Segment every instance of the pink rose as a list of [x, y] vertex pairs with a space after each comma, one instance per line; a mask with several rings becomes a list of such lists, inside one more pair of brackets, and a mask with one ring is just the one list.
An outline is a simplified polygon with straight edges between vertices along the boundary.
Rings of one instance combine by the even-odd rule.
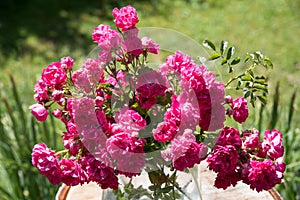
[[253, 149], [258, 148], [260, 144], [259, 139], [260, 134], [258, 130], [254, 129], [252, 130], [247, 130], [243, 132], [243, 144], [245, 148], [249, 148]]
[[47, 87], [43, 81], [44, 80], [40, 80], [35, 84], [34, 89], [35, 94], [34, 95], [34, 99], [37, 101], [44, 101], [49, 100], [49, 97]]
[[63, 101], [62, 97], [63, 99], [63, 91], [59, 90], [54, 90], [52, 93], [52, 100], [59, 102], [62, 102]]
[[188, 84], [188, 88], [193, 90], [198, 101], [198, 105], [194, 106], [199, 108], [200, 119], [199, 120], [199, 125], [203, 131], [214, 131], [220, 128], [222, 128], [225, 120], [225, 109], [223, 105], [224, 101], [225, 89], [224, 83], [219, 82], [215, 81], [216, 76], [211, 72], [203, 65], [196, 65], [189, 55], [183, 53], [178, 50], [174, 55], [168, 56], [166, 60], [166, 65], [161, 65], [159, 71], [164, 74], [168, 74], [168, 71], [178, 72], [183, 80], [180, 84], [181, 87], [185, 88], [184, 85]]
[[280, 158], [277, 158], [275, 162], [276, 164], [276, 170], [281, 173], [284, 173], [286, 166], [286, 164], [284, 162], [284, 158], [282, 157], [278, 157]]
[[116, 161], [115, 163], [118, 170], [120, 174], [123, 174], [128, 177], [139, 175], [141, 171], [145, 164], [145, 158], [146, 154], [144, 152], [144, 147], [146, 142], [144, 139], [140, 139], [127, 133], [118, 133], [108, 138], [106, 143], [107, 151], [111, 156], [112, 159]]
[[142, 41], [137, 37], [136, 37], [129, 35], [131, 36], [127, 37], [122, 46], [126, 53], [133, 54], [134, 56], [138, 56], [143, 53], [143, 48]]
[[62, 182], [69, 186], [75, 186], [81, 183], [84, 183], [85, 179], [84, 173], [80, 166], [76, 161], [75, 159], [62, 159], [60, 162], [60, 167], [62, 171]]
[[53, 116], [57, 118], [61, 118], [62, 114], [62, 111], [59, 109], [55, 109], [52, 113]]
[[134, 110], [125, 107], [115, 114], [115, 121], [120, 125], [122, 130], [127, 133], [131, 134], [133, 132], [138, 132], [138, 131], [143, 129], [146, 127], [147, 123], [139, 113]]
[[36, 144], [33, 149], [32, 152], [32, 164], [39, 170], [41, 174], [48, 178], [51, 183], [56, 185], [61, 183], [61, 170], [59, 166], [58, 159], [58, 155], [56, 155], [54, 151], [50, 149], [43, 143], [39, 144]]
[[155, 43], [154, 42], [151, 38], [145, 37], [144, 37], [141, 39], [143, 47], [146, 51], [154, 54], [158, 54], [159, 50], [159, 45]]
[[[111, 188], [115, 190], [119, 189], [118, 188], [118, 179], [114, 173], [114, 169], [111, 166], [111, 162], [108, 155], [107, 156], [107, 152], [101, 149], [97, 149], [93, 154], [93, 155], [89, 154], [81, 160], [81, 164], [83, 169], [86, 173], [88, 178], [87, 182], [92, 181], [96, 182], [103, 189]], [[97, 157], [94, 156], [97, 154]]]
[[242, 144], [242, 140], [240, 139], [240, 135], [239, 131], [235, 128], [231, 127], [224, 127], [220, 132], [219, 136], [216, 143], [218, 145], [223, 145], [221, 146], [230, 145], [235, 146], [237, 149], [241, 148]]
[[229, 95], [225, 97], [225, 103], [230, 104], [232, 104], [233, 100], [231, 96]]
[[69, 57], [65, 57], [61, 58], [61, 60], [62, 68], [66, 70], [71, 70], [74, 64], [74, 60], [70, 57], [68, 56]]
[[46, 86], [47, 86], [50, 88], [54, 88], [60, 90], [61, 90], [64, 85], [65, 85], [67, 76], [65, 72], [61, 67], [61, 63], [59, 62], [53, 62], [46, 68], [43, 70], [42, 75], [42, 79]]
[[245, 122], [248, 117], [248, 109], [247, 102], [243, 97], [239, 97], [232, 101], [233, 116], [234, 120], [240, 123], [241, 123]]
[[47, 118], [49, 113], [48, 112], [46, 108], [42, 105], [37, 103], [38, 104], [34, 104], [29, 107], [30, 110], [31, 108], [31, 112], [38, 121], [45, 121]]
[[141, 86], [136, 89], [137, 93], [137, 98], [141, 107], [146, 108], [144, 109], [149, 109], [158, 102], [157, 101], [157, 100], [159, 96], [163, 97], [164, 100], [165, 96], [165, 91], [167, 88], [163, 85], [158, 84], [154, 83], [149, 83]]
[[221, 188], [225, 190], [226, 189], [230, 186], [236, 186], [237, 182], [241, 180], [241, 178], [240, 174], [234, 171], [229, 173], [225, 172], [218, 173], [216, 178], [215, 181], [214, 185], [215, 187], [220, 189]]
[[155, 71], [150, 71], [143, 74], [143, 73], [138, 77], [136, 85], [136, 93], [138, 101], [141, 106], [142, 107], [146, 109], [151, 109], [152, 106], [158, 103], [165, 102], [166, 100], [166, 94], [165, 94], [168, 87], [170, 87], [169, 83], [165, 77], [160, 73]]
[[118, 8], [114, 8], [112, 12], [112, 16], [113, 15], [115, 19], [115, 23], [118, 28], [122, 29], [122, 31], [126, 31], [127, 30], [135, 27], [135, 26], [138, 22], [139, 21], [135, 8], [131, 7], [133, 6], [127, 5], [129, 6], [124, 7], [119, 10]]
[[196, 164], [198, 164], [207, 157], [208, 148], [205, 143], [200, 143], [196, 142], [196, 139], [191, 129], [185, 129], [183, 134], [176, 137], [171, 141], [171, 145], [165, 150], [161, 152], [162, 157], [167, 161], [171, 161], [171, 159], [173, 163], [173, 167], [178, 170], [183, 171], [187, 168], [191, 168]]
[[251, 188], [256, 190], [259, 192], [263, 190], [268, 190], [272, 188], [277, 184], [281, 183], [282, 173], [277, 173], [276, 167], [271, 160], [265, 160], [260, 162], [255, 160], [252, 160], [250, 164], [249, 175], [248, 173], [248, 178], [250, 185]]
[[188, 148], [180, 157], [176, 158], [173, 162], [173, 167], [178, 170], [183, 171], [188, 168], [192, 168], [195, 164], [199, 164], [201, 160], [203, 160], [204, 159], [206, 155], [208, 150], [207, 146], [203, 143], [199, 143], [195, 141], [193, 141], [193, 142], [189, 144]]
[[279, 131], [275, 129], [271, 130], [273, 131], [267, 130], [265, 131], [264, 136], [264, 140], [262, 143], [262, 148], [266, 151], [268, 156], [272, 159], [274, 160], [278, 158], [283, 156], [284, 152], [284, 148], [282, 144], [282, 133]]
[[214, 171], [218, 173], [225, 172], [229, 173], [234, 171], [235, 170], [238, 163], [238, 161], [239, 157], [238, 152], [234, 146], [230, 145], [223, 146], [217, 145], [216, 145], [212, 154], [209, 154], [206, 160], [208, 164], [209, 169]]
[[154, 129], [153, 134], [154, 140], [155, 140], [159, 142], [164, 142], [171, 141], [177, 134], [178, 133], [181, 119], [181, 113], [180, 104], [177, 99], [177, 96], [175, 95], [171, 96], [172, 104], [170, 108], [168, 108], [164, 115], [164, 122], [159, 123], [156, 129]]
[[92, 37], [93, 41], [98, 44], [99, 47], [106, 52], [117, 49], [121, 41], [120, 35], [119, 35], [118, 31], [110, 29], [110, 26], [101, 24], [93, 30]]

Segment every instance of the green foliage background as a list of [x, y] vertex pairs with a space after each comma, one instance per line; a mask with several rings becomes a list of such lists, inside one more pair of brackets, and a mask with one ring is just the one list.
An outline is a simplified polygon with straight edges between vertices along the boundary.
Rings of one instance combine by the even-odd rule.
[[[298, 0], [249, 1], [233, 0], [229, 1], [201, 0], [142, 0], [138, 1], [82, 0], [11, 0], [0, 2], [0, 102], [0, 199], [53, 199], [57, 188], [49, 184], [31, 165], [31, 150], [34, 144], [43, 141], [53, 148], [58, 144], [55, 139], [61, 131], [60, 126], [54, 126], [55, 121], [50, 120], [47, 124], [35, 122], [28, 113], [28, 106], [33, 103], [33, 87], [43, 68], [53, 61], [57, 61], [61, 57], [69, 55], [78, 61], [94, 48], [91, 38], [91, 32], [98, 24], [103, 23], [113, 25], [111, 11], [115, 7], [119, 7], [129, 4], [136, 6], [140, 20], [138, 27], [163, 27], [179, 31], [201, 43], [205, 38], [217, 42], [225, 39], [235, 46], [237, 55], [250, 51], [260, 50], [271, 59], [274, 65], [274, 70], [268, 75], [270, 83], [269, 87], [271, 94], [268, 107], [254, 110], [249, 126], [258, 126], [262, 130], [275, 127], [283, 131], [286, 153], [287, 168], [285, 181], [277, 188], [286, 199], [300, 199], [300, 130], [299, 99], [297, 95], [300, 79], [300, 43], [299, 39], [300, 31], [300, 4]], [[13, 74], [14, 81], [8, 74]], [[280, 81], [279, 88], [275, 86]]]

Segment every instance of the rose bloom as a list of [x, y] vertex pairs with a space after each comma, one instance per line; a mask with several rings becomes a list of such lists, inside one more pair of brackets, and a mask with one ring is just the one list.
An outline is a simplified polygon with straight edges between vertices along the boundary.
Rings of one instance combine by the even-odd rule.
[[137, 132], [142, 129], [147, 125], [146, 122], [140, 114], [134, 110], [125, 107], [115, 114], [115, 119], [116, 121], [120, 126], [124, 133], [125, 132], [126, 132], [130, 134], [133, 132]]
[[230, 186], [236, 186], [237, 182], [241, 180], [240, 174], [234, 171], [235, 172], [226, 173], [228, 172], [222, 172], [218, 173], [216, 178], [215, 181], [214, 186], [218, 188], [226, 189]]
[[118, 31], [114, 30], [111, 29], [110, 26], [101, 24], [93, 30], [92, 37], [93, 41], [98, 44], [98, 45], [104, 52], [108, 52], [117, 48], [121, 41], [120, 35], [119, 35]]
[[133, 56], [138, 56], [143, 53], [143, 48], [141, 40], [138, 37], [134, 38], [126, 39], [124, 43], [123, 44], [123, 48], [126, 52], [135, 55]]
[[42, 79], [46, 86], [47, 86], [50, 88], [54, 88], [60, 90], [65, 84], [67, 76], [65, 71], [61, 68], [61, 63], [59, 62], [53, 62], [44, 69], [42, 73]]
[[74, 64], [74, 60], [70, 57], [69, 56], [61, 58], [61, 60], [62, 68], [67, 70], [71, 70]]
[[75, 159], [62, 159], [60, 162], [60, 167], [62, 171], [62, 182], [66, 184], [66, 185], [73, 186], [77, 185], [81, 183], [84, 183], [85, 179], [84, 173], [80, 166], [76, 161]]
[[108, 138], [106, 142], [107, 151], [110, 155], [113, 160], [115, 161], [116, 167], [119, 173], [124, 175], [130, 178], [134, 176], [139, 175], [141, 171], [145, 164], [145, 158], [146, 154], [144, 152], [144, 147], [146, 142], [144, 139], [140, 139], [127, 133], [118, 133]]
[[217, 145], [214, 148], [214, 152], [211, 154], [209, 154], [206, 160], [208, 163], [208, 165], [209, 169], [214, 171], [218, 173], [219, 172], [223, 172], [227, 171], [228, 173], [234, 171], [237, 165], [239, 157], [238, 152], [234, 146], [230, 145], [223, 146]]
[[126, 31], [127, 30], [135, 27], [135, 24], [137, 24], [139, 20], [135, 9], [131, 6], [129, 5], [125, 7], [124, 7], [119, 10], [118, 8], [114, 8], [112, 12], [112, 16], [113, 15], [115, 19], [115, 23], [118, 28], [122, 29], [122, 31]]
[[241, 123], [245, 122], [248, 117], [248, 109], [247, 102], [243, 97], [239, 97], [232, 101], [233, 116], [234, 120], [240, 123]]
[[170, 141], [175, 137], [178, 132], [180, 124], [181, 118], [180, 119], [181, 114], [180, 105], [177, 99], [177, 96], [175, 95], [171, 96], [172, 104], [170, 108], [168, 108], [164, 115], [164, 121], [159, 123], [156, 129], [154, 129], [153, 134], [154, 140], [155, 140], [159, 142], [165, 142]]
[[34, 99], [37, 101], [44, 101], [49, 100], [49, 97], [47, 87], [43, 81], [44, 80], [40, 80], [35, 84], [34, 89], [35, 94], [34, 95]]
[[192, 60], [190, 56], [179, 51], [178, 51], [173, 55], [171, 55], [166, 58], [166, 64], [160, 66], [159, 70], [162, 74], [167, 75], [171, 72], [178, 72], [184, 81], [181, 81], [181, 88], [185, 82], [189, 82], [189, 88], [193, 90], [198, 101], [199, 113], [200, 117], [199, 121], [199, 125], [203, 131], [214, 131], [218, 129], [222, 128], [225, 120], [225, 109], [223, 105], [225, 92], [224, 91], [224, 83], [219, 82], [215, 80], [216, 76], [212, 72], [208, 71], [207, 67], [203, 65], [198, 65]]
[[240, 135], [239, 131], [235, 128], [231, 127], [224, 127], [220, 132], [220, 134], [217, 140], [216, 144], [218, 145], [222, 145], [222, 146], [226, 145], [230, 145], [235, 146], [238, 150], [242, 145], [242, 140], [240, 139]]
[[264, 190], [268, 190], [274, 187], [275, 185], [280, 183], [282, 178], [283, 174], [277, 172], [276, 167], [271, 160], [265, 160], [261, 162], [253, 160], [250, 164], [248, 179], [250, 183], [250, 187], [253, 189], [257, 190], [258, 192]]
[[259, 136], [260, 134], [258, 130], [254, 129], [252, 130], [247, 130], [243, 132], [243, 146], [246, 148], [254, 149], [259, 147], [260, 143], [259, 140]]
[[111, 189], [117, 190], [118, 188], [118, 179], [114, 173], [114, 169], [112, 168], [106, 151], [99, 149], [97, 154], [101, 156], [99, 156], [95, 157], [96, 153], [95, 151], [93, 154], [88, 154], [87, 156], [82, 158], [81, 161], [82, 169], [86, 172], [87, 182], [93, 181], [97, 183], [102, 189], [113, 188]]
[[208, 147], [203, 143], [198, 143], [196, 140], [195, 136], [193, 134], [193, 130], [189, 129], [185, 129], [183, 134], [181, 135], [177, 135], [171, 142], [170, 146], [165, 150], [161, 152], [162, 158], [167, 161], [171, 161], [171, 159], [173, 163], [173, 167], [178, 170], [183, 171], [187, 168], [191, 168], [196, 164], [198, 164], [207, 157]]
[[173, 167], [178, 170], [183, 171], [187, 168], [192, 168], [195, 164], [199, 164], [201, 160], [203, 160], [204, 159], [206, 155], [208, 150], [207, 146], [203, 143], [200, 143], [200, 144], [195, 141], [193, 141], [193, 142], [189, 144], [189, 148], [180, 156], [173, 161]]
[[35, 118], [39, 121], [44, 121], [46, 120], [48, 116], [48, 112], [44, 106], [40, 104], [37, 103], [32, 105], [28, 108], [31, 109], [31, 112]]
[[145, 37], [144, 36], [141, 40], [142, 42], [143, 48], [147, 50], [146, 51], [154, 54], [158, 54], [159, 50], [159, 45], [155, 43], [154, 42], [151, 38]]
[[56, 153], [50, 149], [43, 143], [39, 144], [36, 144], [33, 149], [32, 152], [32, 164], [38, 169], [41, 174], [48, 178], [48, 179], [52, 184], [56, 185], [61, 183], [61, 177], [62, 173], [60, 167], [59, 168], [58, 156], [54, 154]]
[[62, 115], [62, 111], [59, 109], [55, 109], [52, 113], [53, 116], [57, 118], [60, 118]]
[[262, 143], [262, 148], [266, 151], [268, 156], [272, 159], [274, 160], [278, 158], [283, 156], [284, 152], [284, 148], [282, 144], [282, 133], [279, 131], [275, 129], [271, 130], [273, 131], [267, 130], [265, 131], [264, 136], [264, 140]]

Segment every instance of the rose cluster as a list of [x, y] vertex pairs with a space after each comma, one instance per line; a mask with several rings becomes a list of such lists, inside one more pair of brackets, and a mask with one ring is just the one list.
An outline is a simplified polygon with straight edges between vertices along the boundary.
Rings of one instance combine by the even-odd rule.
[[235, 186], [239, 180], [247, 184], [249, 184], [251, 188], [257, 190], [257, 191], [268, 190], [280, 183], [285, 169], [285, 165], [283, 161], [283, 157], [284, 149], [282, 145], [282, 133], [274, 129], [271, 131], [269, 130], [265, 131], [263, 141], [260, 141], [260, 135], [259, 131], [255, 129], [251, 130], [247, 130], [241, 133], [236, 129], [232, 127], [224, 127], [220, 132], [220, 134], [217, 140], [212, 153], [207, 157], [208, 167], [212, 170], [217, 173], [217, 177], [215, 181], [215, 187], [225, 189], [231, 185]]
[[[241, 124], [248, 118], [247, 101], [241, 97], [234, 100], [228, 96], [225, 100], [225, 87], [224, 83], [217, 81], [216, 76], [203, 65], [196, 64], [189, 55], [179, 51], [167, 57], [165, 63], [159, 66], [157, 71], [147, 67], [148, 54], [158, 54], [160, 46], [148, 37], [138, 38], [139, 30], [135, 27], [139, 20], [134, 8], [129, 5], [120, 9], [115, 8], [112, 13], [117, 29], [113, 29], [109, 26], [101, 24], [95, 28], [92, 34], [92, 39], [99, 46], [98, 58], [88, 58], [77, 71], [73, 69], [74, 63], [73, 59], [69, 57], [64, 57], [58, 62], [53, 62], [44, 69], [41, 76], [34, 88], [36, 103], [29, 108], [38, 121], [45, 121], [50, 113], [65, 125], [66, 131], [62, 133], [62, 142], [65, 149], [57, 152], [49, 148], [43, 143], [34, 145], [32, 156], [32, 164], [53, 184], [65, 183], [72, 186], [92, 181], [97, 183], [104, 189], [109, 188], [118, 189], [118, 175], [123, 175], [130, 178], [139, 175], [147, 163], [147, 154], [158, 150], [163, 164], [173, 169], [183, 171], [206, 159], [210, 169], [218, 173], [215, 185], [220, 188], [226, 188], [237, 183], [240, 179], [258, 191], [269, 189], [281, 181], [285, 167], [283, 160], [282, 134], [275, 130], [265, 132], [263, 141], [259, 141], [259, 134], [256, 130], [240, 132], [236, 128], [224, 127], [226, 114]], [[222, 129], [211, 154], [207, 145], [203, 141], [204, 134]], [[226, 113], [225, 104], [230, 106]]]

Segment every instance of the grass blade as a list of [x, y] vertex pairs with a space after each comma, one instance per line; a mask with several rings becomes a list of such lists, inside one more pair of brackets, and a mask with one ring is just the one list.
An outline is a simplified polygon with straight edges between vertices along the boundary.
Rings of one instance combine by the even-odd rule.
[[285, 131], [288, 132], [290, 129], [293, 117], [294, 111], [294, 107], [296, 96], [296, 94], [297, 90], [295, 89], [291, 97], [291, 100], [289, 105], [289, 109], [288, 118], [287, 127]]
[[278, 118], [278, 113], [279, 97], [279, 84], [280, 86], [279, 82], [277, 82], [274, 96], [273, 101], [272, 111], [271, 116], [270, 126], [269, 129], [273, 129], [276, 125]]

